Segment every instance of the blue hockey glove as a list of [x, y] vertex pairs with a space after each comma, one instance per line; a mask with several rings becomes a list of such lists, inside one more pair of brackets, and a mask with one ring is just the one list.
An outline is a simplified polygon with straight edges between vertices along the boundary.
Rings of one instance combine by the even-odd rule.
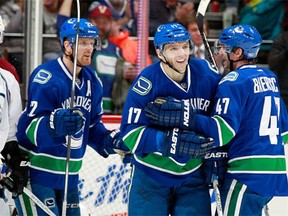
[[106, 157], [111, 154], [119, 153], [122, 157], [124, 154], [128, 154], [131, 153], [129, 149], [125, 144], [122, 139], [121, 134], [119, 130], [114, 130], [109, 133], [109, 135], [108, 133], [104, 139], [104, 149], [103, 149], [106, 154]]
[[28, 179], [29, 162], [27, 156], [21, 154], [18, 145], [17, 141], [11, 141], [6, 143], [2, 151], [1, 150], [1, 155], [4, 157], [3, 162], [7, 167], [6, 177], [5, 177], [0, 180], [0, 184], [8, 189], [12, 194], [12, 198], [14, 198], [23, 193], [23, 188], [27, 185]]
[[195, 123], [195, 111], [189, 99], [185, 100], [178, 100], [172, 97], [165, 98], [158, 98], [153, 102], [149, 102], [145, 108], [145, 113], [148, 118], [150, 123], [154, 125], [159, 125], [165, 127], [176, 127], [180, 128], [184, 130], [189, 130], [193, 131]]
[[212, 187], [213, 175], [215, 175], [218, 177], [218, 181], [220, 185], [223, 183], [225, 176], [227, 172], [228, 164], [228, 155], [227, 151], [225, 147], [217, 147], [219, 148], [214, 148], [210, 153], [206, 154], [204, 158], [203, 167], [206, 179], [207, 184]]
[[125, 153], [122, 157], [121, 155], [122, 159], [122, 162], [125, 163], [131, 163], [133, 156], [133, 154], [131, 153]]
[[193, 132], [189, 131], [182, 130], [178, 128], [174, 128], [174, 129], [168, 131], [166, 135], [163, 147], [162, 154], [164, 156], [184, 156], [190, 158], [203, 158], [213, 147], [214, 142], [212, 138], [205, 138], [202, 136], [200, 136]]
[[52, 112], [50, 116], [49, 121], [47, 125], [48, 129], [52, 136], [56, 137], [60, 136], [73, 135], [77, 133], [83, 126], [84, 123], [83, 114], [79, 109], [73, 108], [75, 109], [57, 109]]

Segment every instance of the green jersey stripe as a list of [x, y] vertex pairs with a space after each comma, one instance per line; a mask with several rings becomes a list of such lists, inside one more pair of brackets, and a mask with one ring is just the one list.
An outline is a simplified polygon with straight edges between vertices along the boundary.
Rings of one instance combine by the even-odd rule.
[[136, 128], [131, 131], [125, 136], [123, 138], [124, 143], [125, 143], [130, 150], [134, 153], [137, 148], [137, 147], [139, 143], [139, 141], [145, 129], [145, 127], [143, 126]]
[[177, 175], [186, 175], [193, 172], [200, 167], [202, 163], [202, 159], [192, 159], [190, 160], [186, 163], [181, 164], [172, 159], [173, 158], [164, 157], [159, 153], [155, 152], [150, 154], [143, 158], [136, 155], [134, 155], [136, 160], [137, 161], [142, 164], [153, 169], [172, 174]]
[[215, 121], [216, 119], [219, 135], [219, 140], [221, 144], [222, 145], [220, 146], [225, 145], [231, 141], [235, 135], [235, 131], [229, 125], [222, 117], [216, 115], [212, 117]]
[[239, 172], [256, 173], [285, 173], [286, 171], [286, 166], [285, 157], [283, 156], [273, 156], [264, 155], [260, 156], [254, 156], [237, 158], [232, 160], [228, 162], [229, 164], [228, 172], [233, 173]]
[[37, 132], [38, 126], [43, 118], [42, 116], [41, 118], [39, 118], [33, 119], [29, 126], [28, 126], [26, 130], [26, 134], [29, 139], [31, 142], [32, 143], [37, 146]]

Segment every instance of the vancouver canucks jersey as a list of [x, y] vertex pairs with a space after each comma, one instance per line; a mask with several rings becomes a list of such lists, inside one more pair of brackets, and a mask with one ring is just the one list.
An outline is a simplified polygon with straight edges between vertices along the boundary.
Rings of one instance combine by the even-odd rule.
[[[31, 182], [37, 183], [57, 189], [63, 189], [65, 182], [65, 175], [67, 147], [67, 136], [56, 137], [52, 137], [47, 130], [47, 121], [49, 121], [49, 116], [55, 109], [62, 108], [70, 108], [71, 99], [72, 76], [63, 62], [61, 57], [43, 64], [36, 68], [32, 73], [29, 80], [27, 107], [19, 119], [17, 136], [20, 146], [28, 154], [31, 165], [30, 168], [30, 176]], [[102, 85], [95, 72], [89, 67], [83, 67], [76, 82], [75, 88], [74, 107], [78, 108], [82, 111], [85, 122], [81, 131], [71, 137], [71, 153], [69, 169], [69, 183], [68, 187], [77, 187], [78, 181], [78, 173], [81, 167], [83, 155], [84, 155], [87, 143], [101, 154], [101, 144], [104, 135], [107, 131], [101, 122], [102, 106]]]
[[228, 176], [239, 181], [247, 186], [252, 190], [260, 194], [273, 196], [288, 195], [287, 172], [287, 154], [285, 162], [284, 145], [288, 139], [288, 122], [286, 109], [280, 96], [278, 83], [275, 74], [265, 68], [259, 68], [254, 65], [245, 65], [225, 76], [219, 83], [216, 94], [212, 119], [205, 116], [196, 116], [196, 130], [214, 138], [216, 146], [222, 146], [228, 144], [228, 153], [229, 161]]
[[164, 97], [171, 96], [177, 99], [187, 99], [192, 98], [193, 104], [198, 110], [199, 113], [206, 115], [210, 114], [212, 107], [214, 95], [217, 85], [221, 77], [217, 72], [212, 70], [207, 61], [193, 58], [189, 60], [189, 64], [186, 70], [186, 75], [182, 82], [178, 83], [172, 80], [164, 71], [160, 62], [154, 63], [143, 70], [134, 81], [129, 91], [123, 110], [121, 126], [121, 131], [123, 134], [125, 143], [134, 154], [133, 164], [142, 170], [153, 179], [169, 186], [175, 185], [183, 182], [192, 175], [199, 175], [198, 169], [201, 165], [202, 161], [198, 159], [189, 160], [187, 157], [177, 157], [173, 158], [167, 157], [163, 157], [161, 151], [161, 139], [158, 137], [163, 137], [165, 128], [158, 128], [149, 126], [149, 122], [145, 115], [144, 109], [148, 102], [154, 101], [158, 97]]

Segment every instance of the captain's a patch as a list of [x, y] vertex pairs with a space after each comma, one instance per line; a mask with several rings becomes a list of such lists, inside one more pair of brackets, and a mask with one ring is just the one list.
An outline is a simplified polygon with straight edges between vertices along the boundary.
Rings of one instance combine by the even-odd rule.
[[146, 78], [141, 76], [134, 85], [132, 89], [135, 92], [141, 95], [145, 95], [148, 94], [152, 87], [152, 84], [150, 80], [146, 79]]
[[52, 74], [48, 71], [41, 69], [36, 75], [33, 80], [33, 82], [38, 82], [36, 83], [44, 84], [48, 82], [48, 81], [52, 76]]

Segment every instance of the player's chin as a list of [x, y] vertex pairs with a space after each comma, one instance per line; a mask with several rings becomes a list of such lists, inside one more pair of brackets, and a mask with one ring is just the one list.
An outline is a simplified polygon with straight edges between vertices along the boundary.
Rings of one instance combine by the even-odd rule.
[[177, 67], [178, 71], [185, 72], [186, 71], [187, 63], [188, 62], [183, 62], [185, 63], [177, 64], [176, 69]]
[[85, 56], [84, 59], [84, 61], [90, 61], [91, 63], [91, 58], [92, 58], [90, 54], [89, 56]]
[[177, 69], [179, 73], [184, 74], [186, 71], [186, 67], [177, 67], [179, 68], [175, 68]]

